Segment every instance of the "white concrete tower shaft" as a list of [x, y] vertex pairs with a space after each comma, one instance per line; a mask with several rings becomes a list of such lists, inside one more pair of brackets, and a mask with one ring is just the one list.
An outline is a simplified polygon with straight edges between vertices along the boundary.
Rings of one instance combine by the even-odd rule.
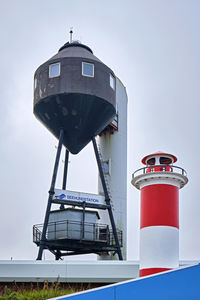
[[[104, 173], [111, 201], [112, 208], [115, 222], [117, 229], [122, 230], [123, 241], [122, 254], [125, 261], [127, 254], [127, 102], [127, 98], [126, 89], [118, 78], [116, 78], [116, 86], [115, 84], [116, 92], [117, 118], [119, 120], [114, 123], [117, 130], [105, 130], [98, 139], [98, 145], [101, 158], [103, 165]], [[108, 214], [102, 211], [100, 211], [101, 222], [105, 224], [109, 224]], [[102, 254], [99, 259], [117, 259], [116, 255], [113, 256], [106, 253]], [[98, 192], [103, 195], [103, 191], [100, 179], [99, 178], [98, 188]]]

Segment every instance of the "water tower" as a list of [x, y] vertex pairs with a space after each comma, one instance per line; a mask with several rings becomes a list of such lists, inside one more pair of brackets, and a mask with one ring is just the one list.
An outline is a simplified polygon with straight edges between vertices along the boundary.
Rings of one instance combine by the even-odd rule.
[[[39, 249], [37, 260], [42, 260], [43, 249], [47, 249], [53, 253], [57, 260], [64, 256], [93, 253], [99, 254], [106, 253], [117, 253], [119, 260], [123, 259], [121, 250], [122, 244], [122, 231], [116, 227], [108, 184], [105, 175], [105, 165], [99, 152], [95, 137], [110, 127], [113, 128], [116, 116], [116, 77], [113, 71], [96, 57], [89, 47], [71, 38], [69, 42], [62, 46], [56, 54], [36, 70], [34, 78], [34, 114], [43, 125], [59, 140], [46, 211], [44, 224], [34, 225], [33, 230], [33, 238]], [[92, 140], [96, 157], [103, 193], [96, 195], [66, 190], [67, 173], [69, 152], [73, 154], [77, 154]], [[66, 147], [62, 189], [55, 188], [57, 174], [62, 146]], [[107, 214], [109, 222], [102, 224], [101, 210]], [[59, 204], [58, 210], [51, 210], [52, 204]]]

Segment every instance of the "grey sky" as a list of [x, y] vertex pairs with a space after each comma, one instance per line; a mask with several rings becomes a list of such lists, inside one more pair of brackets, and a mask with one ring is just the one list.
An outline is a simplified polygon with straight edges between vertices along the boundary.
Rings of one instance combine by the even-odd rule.
[[[91, 47], [95, 55], [110, 67], [126, 86], [129, 100], [128, 113], [128, 219], [128, 259], [138, 259], [139, 192], [130, 185], [132, 172], [141, 166], [140, 160], [144, 155], [159, 150], [167, 151], [178, 156], [177, 165], [185, 168], [188, 173], [189, 183], [180, 193], [180, 259], [200, 259], [200, 253], [200, 206], [198, 185], [200, 161], [199, 156], [200, 151], [199, 132], [200, 61], [199, 57], [200, 49], [199, 33], [200, 23], [200, 2], [196, 0], [176, 0], [100, 1], [62, 0], [56, 1], [46, 0], [20, 1], [1, 1], [0, 18], [1, 54], [0, 91], [1, 101], [0, 118], [1, 122], [0, 131], [1, 138], [0, 155], [0, 185], [1, 189], [0, 232], [1, 240], [0, 259], [34, 259], [37, 254], [37, 248], [32, 242], [32, 225], [43, 221], [57, 141], [35, 118], [32, 113], [32, 92], [34, 72], [39, 65], [55, 54], [68, 39], [68, 30], [72, 25], [74, 29], [74, 37]], [[68, 189], [97, 192], [97, 170], [91, 146], [89, 145], [77, 156], [71, 156]]]

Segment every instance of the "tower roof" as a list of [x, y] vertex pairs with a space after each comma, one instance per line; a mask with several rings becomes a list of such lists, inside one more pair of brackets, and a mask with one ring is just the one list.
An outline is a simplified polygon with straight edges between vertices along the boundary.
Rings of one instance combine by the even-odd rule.
[[93, 52], [88, 46], [83, 44], [78, 41], [74, 41], [70, 43], [70, 42], [65, 43], [59, 50], [59, 52], [66, 48], [73, 47], [79, 47], [83, 48], [87, 50], [93, 54]]
[[157, 151], [157, 152], [150, 154], [144, 157], [141, 161], [142, 163], [146, 165], [146, 161], [151, 157], [164, 156], [164, 157], [166, 156], [172, 158], [173, 162], [175, 163], [177, 161], [177, 157], [171, 154], [163, 152], [164, 151]]

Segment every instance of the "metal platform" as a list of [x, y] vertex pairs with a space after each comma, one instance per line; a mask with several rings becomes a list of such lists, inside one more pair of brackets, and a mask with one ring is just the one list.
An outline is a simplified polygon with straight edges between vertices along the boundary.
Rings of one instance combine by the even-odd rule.
[[[117, 251], [117, 248], [112, 230], [110, 230], [108, 226], [103, 224], [87, 223], [88, 222], [68, 221], [61, 221], [48, 223], [48, 228], [46, 234], [46, 240], [44, 249], [48, 249], [52, 251], [58, 250], [67, 252], [61, 252], [61, 256], [67, 256], [76, 254], [108, 252], [111, 251]], [[40, 245], [41, 237], [42, 236], [43, 224], [33, 225], [33, 242], [38, 246]], [[117, 231], [119, 238], [120, 246], [122, 246], [122, 231]]]

